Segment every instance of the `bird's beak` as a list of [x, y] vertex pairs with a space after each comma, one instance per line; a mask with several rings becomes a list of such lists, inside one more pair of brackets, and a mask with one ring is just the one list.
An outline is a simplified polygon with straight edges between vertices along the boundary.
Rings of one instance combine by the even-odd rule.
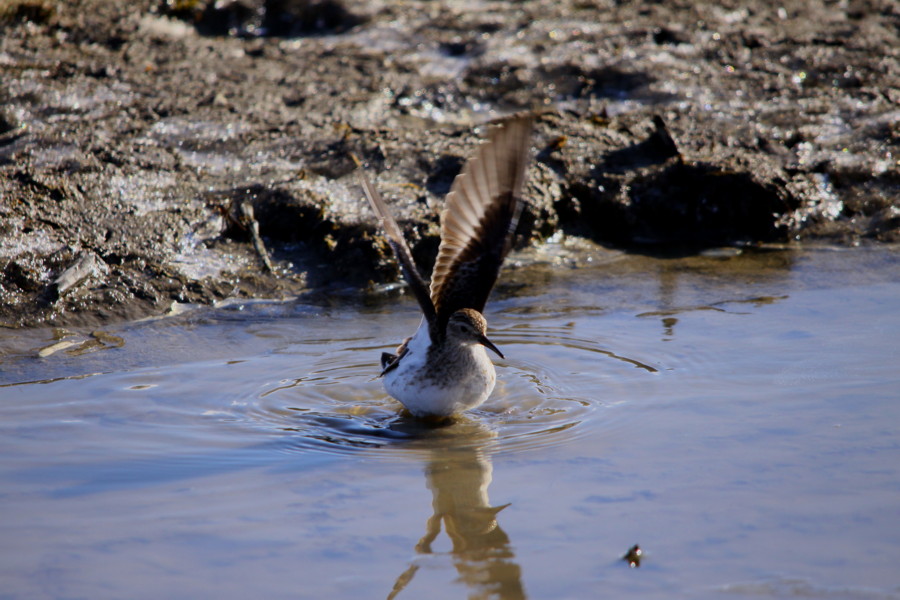
[[505, 359], [505, 357], [501, 351], [484, 335], [480, 335], [478, 339], [479, 343], [488, 348], [497, 354], [500, 358]]

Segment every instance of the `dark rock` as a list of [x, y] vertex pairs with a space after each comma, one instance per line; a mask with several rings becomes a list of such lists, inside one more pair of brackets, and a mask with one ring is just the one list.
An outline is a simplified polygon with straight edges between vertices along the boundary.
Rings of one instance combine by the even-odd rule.
[[[163, 12], [192, 22], [201, 34], [211, 36], [255, 37], [259, 36], [294, 37], [315, 34], [342, 32], [361, 23], [362, 19], [346, 9], [343, 3], [336, 0], [242, 0], [208, 1], [198, 0], [193, 2], [167, 3], [163, 5]], [[261, 53], [263, 48], [257, 48], [256, 52]]]

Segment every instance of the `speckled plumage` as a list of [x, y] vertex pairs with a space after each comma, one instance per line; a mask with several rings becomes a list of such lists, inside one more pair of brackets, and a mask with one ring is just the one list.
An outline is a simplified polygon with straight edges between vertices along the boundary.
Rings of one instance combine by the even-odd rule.
[[446, 417], [477, 407], [487, 399], [493, 390], [496, 380], [495, 369], [482, 344], [476, 339], [448, 334], [443, 343], [437, 344], [431, 343], [427, 321], [423, 320], [415, 335], [408, 342], [394, 366], [384, 373], [384, 384], [387, 392], [402, 403], [413, 415], [420, 417]]
[[385, 389], [414, 415], [421, 417], [447, 417], [479, 406], [491, 395], [496, 382], [495, 369], [485, 350], [490, 349], [503, 356], [486, 335], [487, 322], [481, 313], [511, 244], [511, 239], [523, 206], [521, 194], [530, 152], [532, 117], [528, 115], [507, 119], [490, 130], [488, 140], [477, 149], [454, 181], [441, 217], [441, 241], [431, 282], [427, 287], [420, 275], [400, 230], [377, 191], [363, 173], [361, 177], [365, 192], [383, 226], [404, 274], [424, 313], [424, 318], [414, 336], [401, 344], [396, 355], [383, 353], [382, 361]]

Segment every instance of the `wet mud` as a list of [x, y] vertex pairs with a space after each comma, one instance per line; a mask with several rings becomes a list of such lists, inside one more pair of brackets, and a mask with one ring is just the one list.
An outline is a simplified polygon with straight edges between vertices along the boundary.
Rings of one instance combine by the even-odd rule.
[[0, 323], [6, 326], [92, 324], [164, 313], [176, 303], [210, 303], [230, 298], [281, 297], [364, 288], [397, 279], [397, 270], [357, 185], [354, 157], [362, 161], [394, 209], [422, 266], [429, 269], [436, 249], [441, 198], [489, 121], [518, 109], [540, 111], [521, 244], [536, 243], [559, 232], [640, 251], [809, 240], [843, 244], [900, 242], [900, 8], [889, 0], [735, 3], [673, 2], [373, 2], [366, 5], [312, 0], [188, 1], [0, 0]]

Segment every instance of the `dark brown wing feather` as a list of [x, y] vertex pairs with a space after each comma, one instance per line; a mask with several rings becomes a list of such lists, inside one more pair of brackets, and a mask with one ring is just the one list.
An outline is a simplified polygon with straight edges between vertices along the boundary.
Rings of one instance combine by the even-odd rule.
[[429, 294], [427, 286], [418, 271], [411, 253], [399, 227], [377, 190], [368, 178], [363, 170], [359, 169], [359, 175], [365, 193], [381, 223], [392, 249], [400, 264], [403, 275], [417, 299], [431, 328], [435, 322], [436, 311]]
[[431, 300], [436, 310], [438, 331], [442, 333], [451, 314], [462, 308], [471, 308], [481, 312], [493, 287], [504, 259], [510, 248], [512, 236], [522, 209], [521, 194], [530, 153], [530, 145], [533, 117], [528, 115], [512, 117], [491, 129], [488, 139], [467, 162], [453, 183], [441, 216], [441, 241], [431, 281]]

